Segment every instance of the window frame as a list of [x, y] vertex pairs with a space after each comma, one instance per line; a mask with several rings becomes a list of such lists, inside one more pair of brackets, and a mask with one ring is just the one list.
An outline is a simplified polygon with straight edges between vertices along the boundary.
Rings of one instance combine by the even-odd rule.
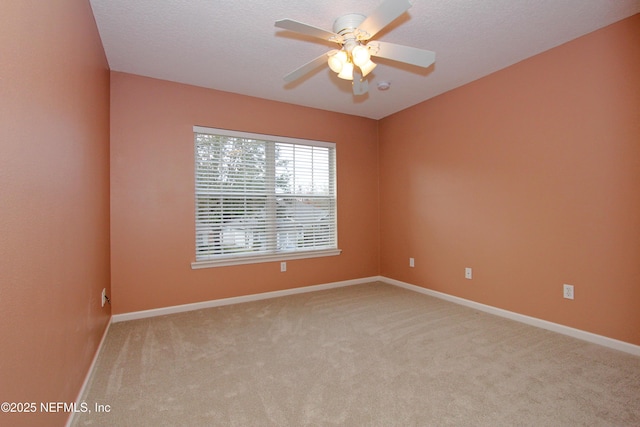
[[[337, 152], [336, 143], [288, 137], [253, 133], [199, 126], [193, 126], [194, 166], [194, 223], [195, 229], [194, 252], [195, 260], [191, 264], [192, 269], [259, 263], [341, 255], [342, 250], [338, 247], [337, 166]], [[308, 146], [325, 147], [332, 150], [332, 167], [330, 181], [333, 188], [334, 212], [334, 225], [333, 229], [335, 246], [330, 248], [263, 253], [254, 255], [238, 254], [220, 255], [213, 259], [204, 259], [198, 260], [198, 211], [198, 179], [196, 134], [205, 134], [226, 137], [249, 139], [271, 143], [281, 143]], [[277, 198], [279, 194], [274, 189], [272, 196]]]

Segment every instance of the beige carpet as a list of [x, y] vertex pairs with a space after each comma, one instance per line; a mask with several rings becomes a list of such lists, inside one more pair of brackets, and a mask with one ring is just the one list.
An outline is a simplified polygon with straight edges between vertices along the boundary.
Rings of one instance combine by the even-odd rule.
[[75, 414], [73, 426], [276, 426], [329, 425], [362, 426], [559, 426], [563, 425], [614, 426], [640, 426], [640, 358], [381, 283], [368, 284], [113, 324], [110, 329], [84, 399], [92, 410], [95, 403], [110, 405], [110, 413]]

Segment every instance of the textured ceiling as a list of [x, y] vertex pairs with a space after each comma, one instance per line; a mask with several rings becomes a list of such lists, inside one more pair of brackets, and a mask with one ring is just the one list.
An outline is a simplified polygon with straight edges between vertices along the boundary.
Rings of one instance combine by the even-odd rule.
[[[347, 13], [370, 14], [382, 0], [277, 0], [249, 1], [213, 0], [90, 0], [110, 67], [114, 70], [241, 94], [371, 118], [379, 119], [624, 18], [640, 12], [640, 0], [415, 0], [412, 7], [373, 39], [435, 51], [437, 61], [429, 70], [374, 58], [379, 65], [370, 75], [370, 92], [358, 98], [352, 94], [350, 82], [339, 79], [324, 65], [305, 78], [286, 85], [282, 76], [336, 46], [321, 40], [294, 34], [274, 27], [275, 20], [288, 18], [329, 30], [337, 17]], [[375, 86], [381, 81], [392, 82], [389, 91], [378, 91]]]

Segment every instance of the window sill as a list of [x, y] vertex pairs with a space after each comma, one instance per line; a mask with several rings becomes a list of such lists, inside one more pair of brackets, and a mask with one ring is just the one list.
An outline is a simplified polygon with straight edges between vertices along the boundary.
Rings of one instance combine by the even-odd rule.
[[232, 257], [223, 259], [213, 260], [196, 261], [191, 263], [191, 269], [198, 269], [218, 267], [238, 265], [290, 260], [332, 256], [340, 255], [342, 251], [341, 249], [330, 249], [328, 250], [324, 250], [304, 252], [284, 253], [274, 254], [243, 257]]

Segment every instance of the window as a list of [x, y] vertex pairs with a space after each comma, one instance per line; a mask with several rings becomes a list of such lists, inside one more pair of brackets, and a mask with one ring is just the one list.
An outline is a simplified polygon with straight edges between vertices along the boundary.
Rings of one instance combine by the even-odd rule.
[[341, 252], [337, 248], [335, 157], [335, 144], [331, 143], [270, 136], [199, 127], [194, 127], [195, 150], [196, 260], [191, 267], [196, 268], [309, 257], [336, 255]]

